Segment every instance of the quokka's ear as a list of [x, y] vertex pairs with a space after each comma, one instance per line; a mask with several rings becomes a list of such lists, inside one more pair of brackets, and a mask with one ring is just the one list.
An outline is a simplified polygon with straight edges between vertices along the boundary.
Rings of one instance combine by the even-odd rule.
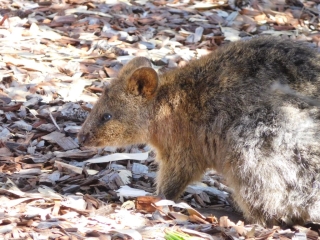
[[125, 65], [123, 67], [120, 71], [118, 75], [120, 78], [124, 77], [124, 78], [129, 75], [133, 73], [132, 72], [139, 68], [144, 67], [152, 67], [152, 65], [149, 59], [145, 57], [136, 57], [131, 60]]
[[137, 95], [141, 95], [149, 99], [149, 98], [154, 97], [153, 96], [156, 91], [158, 84], [158, 75], [154, 69], [149, 67], [143, 67], [134, 71], [127, 81], [127, 90], [132, 94]]

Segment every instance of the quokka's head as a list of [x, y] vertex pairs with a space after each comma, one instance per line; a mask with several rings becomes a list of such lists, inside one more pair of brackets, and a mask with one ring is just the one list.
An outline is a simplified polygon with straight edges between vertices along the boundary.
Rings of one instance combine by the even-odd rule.
[[151, 68], [151, 63], [147, 58], [141, 57], [136, 57], [121, 69], [117, 79], [114, 79], [111, 83], [105, 90], [97, 102], [94, 106], [82, 127], [78, 137], [81, 144], [88, 146], [123, 146], [127, 145], [147, 142], [149, 133], [148, 128], [150, 120], [149, 106], [153, 100], [157, 90], [158, 84], [158, 76], [155, 70]]

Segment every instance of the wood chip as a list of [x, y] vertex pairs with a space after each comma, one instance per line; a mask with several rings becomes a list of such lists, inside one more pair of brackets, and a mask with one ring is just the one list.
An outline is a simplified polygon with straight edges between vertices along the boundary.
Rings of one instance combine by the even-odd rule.
[[57, 132], [53, 132], [49, 134], [42, 137], [41, 138], [50, 142], [56, 143], [57, 144], [64, 150], [69, 150], [74, 149], [79, 147], [79, 146], [73, 139], [69, 137], [64, 137], [66, 136], [62, 133]]

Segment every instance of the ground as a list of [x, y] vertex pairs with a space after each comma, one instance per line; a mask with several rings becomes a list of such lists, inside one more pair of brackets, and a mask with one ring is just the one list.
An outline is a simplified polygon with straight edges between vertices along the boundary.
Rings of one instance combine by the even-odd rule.
[[79, 145], [76, 135], [88, 112], [101, 93], [103, 89], [127, 61], [136, 56], [145, 56], [151, 59], [156, 70], [161, 72], [185, 65], [188, 61], [209, 53], [224, 44], [258, 35], [273, 35], [304, 41], [319, 50], [320, 33], [319, 14], [320, 4], [319, 0], [307, 1], [216, 1], [212, 0], [202, 1], [185, 0], [161, 1], [118, 1], [112, 0], [98, 1], [78, 0], [53, 1], [1, 0], [0, 5], [0, 153], [0, 239], [161, 239], [184, 233], [199, 239], [242, 239], [246, 238], [273, 239], [320, 239], [318, 230], [313, 231], [303, 226], [296, 226], [290, 229], [276, 227], [268, 229], [242, 221], [241, 213], [236, 213], [229, 195], [232, 190], [225, 186], [222, 177], [210, 170], [204, 177], [203, 182], [188, 187], [181, 199], [189, 204], [179, 204], [172, 208], [173, 202], [162, 201], [152, 196], [140, 197], [136, 196], [154, 193], [154, 180], [157, 167], [154, 161], [155, 153], [147, 146], [134, 146], [123, 149], [109, 148], [86, 148]]

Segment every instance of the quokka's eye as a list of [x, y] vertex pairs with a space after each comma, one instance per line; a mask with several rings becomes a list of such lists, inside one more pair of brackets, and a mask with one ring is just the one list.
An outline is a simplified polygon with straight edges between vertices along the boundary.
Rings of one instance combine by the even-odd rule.
[[111, 120], [112, 116], [111, 114], [107, 113], [103, 115], [103, 121], [106, 122], [110, 120]]

